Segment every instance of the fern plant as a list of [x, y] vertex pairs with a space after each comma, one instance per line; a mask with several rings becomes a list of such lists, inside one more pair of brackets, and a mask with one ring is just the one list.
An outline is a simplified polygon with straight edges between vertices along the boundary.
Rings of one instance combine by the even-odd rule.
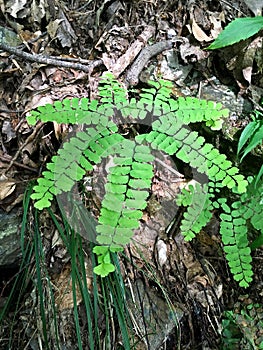
[[[44, 122], [52, 121], [82, 125], [82, 129], [69, 138], [47, 166], [34, 189], [32, 197], [35, 201], [35, 207], [41, 210], [50, 206], [54, 197], [62, 193], [71, 191], [73, 185], [105, 157], [112, 156], [114, 164], [109, 170], [96, 231], [98, 245], [93, 249], [98, 257], [98, 266], [94, 268], [96, 273], [105, 277], [115, 268], [111, 260], [111, 253], [121, 251], [125, 245], [129, 243], [146, 206], [153, 175], [153, 159], [152, 150], [156, 149], [175, 156], [207, 176], [210, 181], [206, 184], [199, 184], [182, 193], [177, 200], [177, 204], [188, 206], [181, 225], [181, 231], [186, 240], [190, 240], [209, 222], [214, 208], [223, 208], [221, 231], [224, 247], [231, 271], [241, 286], [247, 287], [252, 279], [251, 256], [245, 226], [246, 219], [253, 221], [254, 212], [243, 219], [235, 216], [235, 208], [231, 209], [225, 199], [219, 199], [222, 188], [227, 189], [240, 199], [244, 200], [248, 184], [245, 178], [229, 160], [195, 131], [191, 131], [188, 124], [202, 122], [213, 130], [219, 130], [228, 112], [221, 104], [190, 97], [174, 99], [170, 97], [172, 84], [166, 81], [150, 82], [151, 87], [142, 90], [138, 99], [126, 97], [128, 93], [108, 72], [100, 82], [98, 99], [90, 101], [86, 98], [80, 99], [65, 100], [41, 107], [31, 112], [27, 119], [30, 124], [34, 124], [39, 120]], [[151, 132], [137, 135], [134, 139], [127, 139], [118, 132], [118, 124], [123, 119], [132, 123], [147, 123], [150, 117], [152, 121]]]
[[250, 350], [259, 349], [263, 349], [263, 337], [262, 333], [263, 321], [263, 311], [262, 304], [251, 303], [244, 306], [244, 302], [236, 302], [232, 311], [225, 311], [223, 314], [222, 327], [223, 325], [222, 334], [222, 345], [224, 349], [252, 349]]

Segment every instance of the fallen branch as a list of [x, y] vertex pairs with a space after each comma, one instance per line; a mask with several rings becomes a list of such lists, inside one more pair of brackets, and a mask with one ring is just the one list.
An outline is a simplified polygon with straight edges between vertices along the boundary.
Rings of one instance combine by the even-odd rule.
[[7, 155], [4, 155], [0, 154], [0, 158], [2, 162], [11, 163], [12, 161], [12, 166], [14, 166], [22, 168], [28, 170], [32, 172], [38, 173], [39, 171], [40, 170], [31, 167], [27, 165], [14, 161], [11, 156]]
[[99, 59], [97, 60], [92, 61], [87, 65], [86, 65], [79, 63], [70, 62], [65, 60], [57, 59], [53, 57], [51, 59], [51, 57], [39, 54], [33, 54], [27, 53], [21, 50], [14, 47], [8, 45], [2, 42], [0, 42], [0, 49], [1, 49], [23, 59], [33, 62], [60, 67], [67, 68], [71, 68], [77, 70], [79, 70], [90, 73], [97, 67], [101, 65], [103, 65], [103, 61]]
[[138, 84], [139, 80], [139, 76], [143, 69], [151, 58], [159, 54], [165, 50], [171, 49], [173, 46], [175, 41], [173, 40], [164, 40], [166, 41], [161, 41], [149, 46], [145, 47], [141, 52], [129, 70], [126, 77], [126, 83], [133, 86]]

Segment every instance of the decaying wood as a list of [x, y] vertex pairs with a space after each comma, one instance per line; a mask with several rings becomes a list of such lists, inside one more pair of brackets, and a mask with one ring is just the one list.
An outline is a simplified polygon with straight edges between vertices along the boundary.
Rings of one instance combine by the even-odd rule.
[[151, 58], [159, 54], [164, 51], [172, 48], [174, 44], [174, 40], [167, 40], [159, 42], [155, 44], [145, 47], [141, 52], [131, 67], [127, 74], [126, 79], [126, 83], [129, 85], [137, 85], [139, 81], [139, 76], [143, 69]]
[[66, 60], [57, 59], [53, 57], [51, 59], [51, 57], [39, 54], [33, 54], [27, 53], [21, 50], [14, 47], [8, 45], [2, 42], [0, 42], [0, 49], [1, 49], [14, 55], [22, 58], [29, 61], [49, 65], [66, 68], [70, 68], [83, 71], [88, 73], [92, 73], [93, 69], [99, 66], [103, 65], [103, 61], [99, 59], [97, 60], [91, 60], [89, 64], [85, 65], [80, 63], [70, 62]]

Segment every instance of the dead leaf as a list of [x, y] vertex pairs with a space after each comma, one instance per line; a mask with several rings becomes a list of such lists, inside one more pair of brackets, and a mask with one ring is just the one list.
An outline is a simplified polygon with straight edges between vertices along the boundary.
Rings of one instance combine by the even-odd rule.
[[63, 23], [63, 19], [57, 19], [53, 21], [52, 21], [46, 26], [48, 34], [49, 34], [52, 39], [54, 39], [56, 37], [57, 31], [62, 21]]
[[183, 44], [180, 45], [180, 53], [181, 57], [185, 63], [199, 62], [201, 60], [205, 59], [209, 56], [209, 52], [202, 50], [200, 47], [196, 46], [190, 44], [189, 41], [185, 40]]
[[36, 0], [33, 0], [31, 7], [31, 15], [35, 22], [41, 23], [42, 19], [44, 18], [46, 14], [45, 5], [45, 0], [38, 0], [36, 4]]
[[30, 102], [27, 105], [27, 110], [31, 110], [36, 108], [40, 106], [43, 106], [49, 103], [49, 104], [53, 104], [54, 100], [49, 96], [47, 95], [43, 96], [39, 94], [40, 95], [34, 95]]
[[251, 84], [252, 70], [252, 66], [248, 67], [247, 67], [243, 69], [242, 70], [243, 75], [246, 81], [250, 84]]
[[14, 131], [11, 124], [10, 120], [6, 120], [3, 122], [2, 129], [2, 133], [6, 135], [6, 140], [4, 141], [9, 142], [12, 140], [12, 139], [16, 137], [16, 133]]
[[164, 241], [160, 239], [156, 244], [157, 255], [158, 257], [158, 262], [161, 268], [167, 261], [167, 246]]
[[211, 31], [211, 35], [213, 39], [217, 38], [217, 37], [222, 30], [222, 22], [225, 22], [224, 14], [223, 12], [219, 13], [218, 13], [214, 12], [216, 13], [211, 13], [211, 16], [210, 14], [209, 19], [212, 25]]
[[0, 26], [0, 36], [1, 40], [2, 40], [7, 44], [11, 46], [18, 46], [22, 43], [20, 39], [16, 33], [14, 31], [10, 30], [7, 28]]
[[[251, 83], [252, 73], [255, 60], [257, 59], [256, 53], [261, 51], [262, 49], [262, 37], [258, 37], [250, 43], [246, 50], [244, 54], [242, 65], [242, 72], [245, 79], [250, 85]], [[257, 61], [257, 66], [259, 66]]]
[[201, 28], [196, 22], [194, 18], [192, 18], [192, 32], [195, 38], [196, 39], [200, 42], [204, 42], [202, 41], [208, 42], [212, 40]]
[[263, 5], [262, 0], [244, 0], [245, 3], [248, 7], [255, 15], [256, 16], [261, 15], [261, 12], [263, 8]]
[[61, 124], [60, 122], [60, 124], [56, 122], [53, 122], [54, 130], [56, 139], [59, 140], [63, 140], [68, 133], [69, 131], [69, 126], [66, 124]]
[[22, 193], [18, 195], [12, 203], [5, 208], [6, 213], [7, 212], [10, 212], [15, 206], [22, 203], [23, 202], [24, 194], [25, 193]]
[[[22, 15], [22, 10], [24, 10], [27, 3], [27, 0], [8, 0], [6, 4], [6, 12], [8, 12], [12, 17], [17, 18], [22, 18], [26, 16], [26, 14]], [[19, 11], [21, 13], [18, 15]]]
[[57, 33], [57, 37], [63, 47], [72, 47], [72, 45], [77, 39], [77, 37], [71, 25], [66, 16], [62, 10], [63, 9], [59, 9], [58, 19], [61, 21], [61, 25], [58, 28]]
[[8, 178], [1, 176], [4, 179], [0, 179], [0, 201], [1, 201], [7, 197], [14, 192], [14, 191], [16, 187], [16, 183], [13, 181], [8, 179]]

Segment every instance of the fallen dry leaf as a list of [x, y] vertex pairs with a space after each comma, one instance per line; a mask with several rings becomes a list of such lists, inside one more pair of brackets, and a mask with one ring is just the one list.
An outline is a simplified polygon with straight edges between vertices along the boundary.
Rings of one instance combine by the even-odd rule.
[[[24, 10], [27, 3], [27, 0], [8, 0], [6, 4], [6, 10], [12, 17], [17, 18], [22, 18], [22, 16], [23, 10]], [[19, 16], [18, 14], [19, 12]]]
[[0, 201], [1, 201], [7, 197], [14, 192], [14, 191], [16, 187], [16, 183], [13, 181], [6, 178], [7, 179], [0, 180]]
[[207, 42], [211, 41], [211, 38], [208, 36], [207, 35], [196, 22], [194, 18], [192, 20], [192, 27], [191, 27], [193, 35], [194, 35], [195, 39], [196, 39], [200, 42], [204, 42], [203, 41]]
[[211, 13], [211, 16], [210, 14], [209, 19], [212, 25], [211, 31], [211, 35], [214, 39], [217, 38], [217, 37], [222, 30], [222, 22], [225, 22], [225, 17], [223, 12], [219, 13], [215, 12], [216, 13]]
[[50, 23], [46, 26], [48, 34], [52, 37], [50, 38], [55, 38], [57, 33], [57, 31], [59, 27], [59, 26], [63, 20], [64, 19], [56, 19], [56, 20], [49, 22]]

